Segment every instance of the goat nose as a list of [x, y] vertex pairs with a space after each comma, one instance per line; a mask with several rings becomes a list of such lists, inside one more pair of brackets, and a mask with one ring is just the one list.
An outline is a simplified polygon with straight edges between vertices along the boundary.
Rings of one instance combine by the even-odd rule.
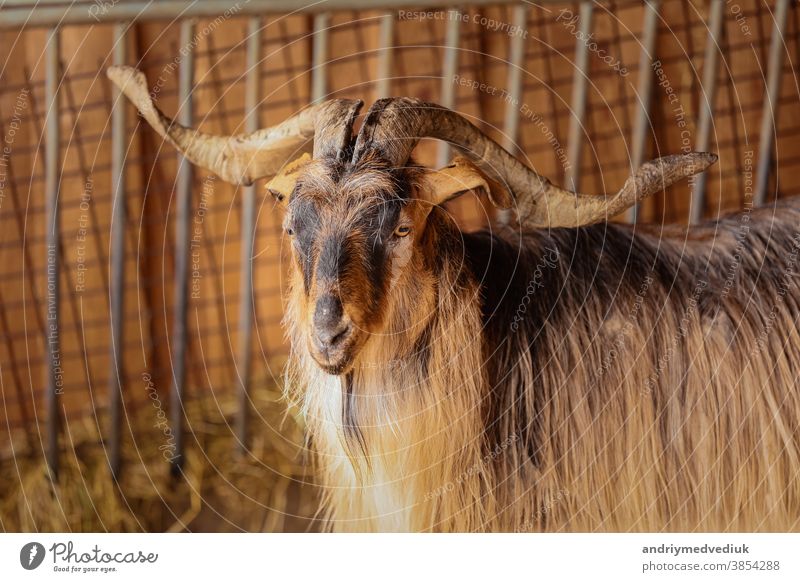
[[317, 301], [313, 318], [315, 337], [318, 345], [321, 349], [326, 350], [335, 345], [338, 341], [344, 337], [345, 333], [349, 328], [349, 324], [344, 320], [342, 304], [338, 297], [331, 295], [327, 295], [322, 297]]

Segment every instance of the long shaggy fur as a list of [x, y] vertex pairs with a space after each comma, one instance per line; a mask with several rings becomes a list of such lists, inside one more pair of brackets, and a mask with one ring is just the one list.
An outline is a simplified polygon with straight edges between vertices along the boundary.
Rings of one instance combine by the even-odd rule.
[[[295, 380], [326, 490], [326, 516], [333, 529], [367, 531], [785, 531], [798, 529], [800, 514], [800, 418], [797, 260], [800, 249], [800, 202], [793, 200], [773, 209], [750, 211], [684, 232], [678, 229], [660, 234], [615, 224], [542, 232], [461, 234], [438, 209], [430, 218], [423, 245], [426, 260], [407, 269], [392, 293], [386, 333], [370, 338], [352, 373], [344, 378], [323, 374], [301, 347], [294, 352]], [[296, 345], [302, 347], [298, 299], [294, 292], [286, 318]]]
[[[275, 127], [245, 136], [207, 136], [174, 123], [150, 103], [143, 74], [133, 69], [113, 67], [108, 74], [134, 102], [154, 128], [193, 161], [235, 184], [273, 175], [272, 195], [289, 205], [287, 231], [295, 234], [287, 325], [294, 349], [287, 382], [290, 396], [302, 407], [326, 492], [326, 523], [338, 530], [397, 531], [524, 531], [797, 530], [800, 519], [800, 381], [800, 274], [800, 198], [684, 231], [602, 224], [586, 227], [463, 234], [441, 208], [422, 204], [447, 198], [417, 196], [425, 172], [406, 163], [414, 144], [423, 136], [449, 140], [496, 182], [504, 182], [530, 225], [588, 224], [681, 177], [701, 171], [717, 158], [698, 152], [645, 164], [612, 201], [565, 192], [523, 165], [452, 110], [410, 99], [378, 100], [367, 115], [354, 144], [351, 132], [360, 101], [331, 101], [313, 106]], [[303, 148], [313, 130], [315, 160], [281, 170], [286, 158]]]

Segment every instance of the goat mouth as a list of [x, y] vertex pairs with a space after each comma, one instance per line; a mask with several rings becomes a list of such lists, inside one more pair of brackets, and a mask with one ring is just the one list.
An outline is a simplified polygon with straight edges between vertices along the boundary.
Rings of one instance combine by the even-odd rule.
[[341, 345], [337, 346], [335, 350], [322, 351], [312, 345], [309, 346], [309, 353], [320, 368], [325, 372], [331, 375], [342, 375], [348, 372], [352, 367], [354, 359], [354, 349], [356, 342], [351, 340]]
[[349, 371], [352, 366], [353, 359], [349, 354], [336, 359], [332, 358], [326, 360], [322, 358], [318, 358], [316, 355], [312, 354], [315, 360], [321, 369], [328, 374], [338, 376], [343, 375]]
[[332, 365], [328, 364], [323, 364], [318, 361], [318, 364], [324, 372], [330, 375], [339, 376], [346, 374], [349, 370], [351, 366], [351, 362], [346, 362], [339, 364]]

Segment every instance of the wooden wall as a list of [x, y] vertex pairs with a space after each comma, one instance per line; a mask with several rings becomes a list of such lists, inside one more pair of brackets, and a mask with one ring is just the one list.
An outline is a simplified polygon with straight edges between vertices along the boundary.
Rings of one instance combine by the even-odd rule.
[[[69, 26], [62, 31], [61, 115], [63, 174], [60, 202], [62, 213], [62, 346], [67, 420], [81, 418], [104, 407], [111, 368], [108, 295], [111, 209], [110, 140], [111, 88], [103, 73], [111, 58], [112, 26]], [[36, 444], [43, 405], [43, 335], [46, 302], [43, 183], [44, 64], [45, 30], [0, 31], [0, 129], [6, 150], [0, 149], [0, 384], [4, 423], [24, 429]], [[170, 383], [169, 333], [172, 313], [176, 155], [128, 107], [127, 236], [124, 365], [126, 411], [139, 406], [149, 398], [141, 375], [148, 371], [165, 397]], [[189, 395], [234, 389], [239, 290], [241, 192], [198, 171], [192, 211], [199, 227], [195, 261], [198, 268], [190, 306]], [[712, 217], [743, 205], [746, 182], [755, 165], [773, 1], [741, 0], [727, 4], [712, 147], [722, 156], [709, 177], [706, 216]], [[643, 9], [638, 1], [597, 5], [592, 39], [627, 70], [624, 75], [591, 52], [589, 95], [582, 166], [582, 189], [591, 192], [615, 191], [629, 173], [632, 124], [638, 104], [637, 88]], [[524, 90], [518, 108], [542, 116], [539, 124], [523, 114], [518, 147], [529, 163], [556, 182], [564, 179], [564, 161], [554, 146], [567, 146], [576, 39], [562, 9], [578, 14], [577, 5], [531, 6], [525, 33]], [[220, 21], [199, 20], [196, 41], [196, 123], [208, 132], [231, 133], [243, 131], [246, 18], [234, 17]], [[509, 33], [481, 24], [481, 18], [510, 23], [510, 5], [467, 11], [461, 29], [458, 78], [473, 79], [488, 86], [482, 92], [456, 83], [456, 109], [483, 122], [485, 130], [500, 139], [507, 103], [500, 92], [507, 85]], [[265, 126], [280, 121], [309, 102], [313, 17], [295, 15], [264, 18], [261, 120]], [[259, 193], [253, 293], [255, 298], [254, 375], [259, 381], [278, 376], [286, 349], [281, 328], [283, 275], [279, 212]], [[665, 0], [655, 52], [685, 114], [689, 139], [695, 140], [709, 11], [705, 1]], [[343, 12], [332, 14], [327, 82], [332, 95], [358, 97], [369, 103], [375, 98], [380, 36], [379, 12]], [[447, 17], [406, 19], [396, 14], [391, 93], [440, 101], [443, 60]], [[800, 102], [793, 64], [797, 61], [800, 9], [793, 7], [788, 20], [772, 197], [799, 193]], [[152, 85], [160, 84], [158, 103], [168, 113], [176, 112], [177, 63], [181, 51], [178, 22], [136, 24], [127, 38], [130, 62], [145, 69]], [[663, 87], [654, 86], [648, 148], [652, 155], [681, 151], [685, 137]], [[675, 222], [686, 221], [690, 191], [684, 183], [644, 204], [644, 220]], [[479, 227], [486, 218], [479, 201], [472, 199], [452, 208], [467, 229]], [[436, 146], [425, 142], [418, 153], [421, 161], [432, 163]]]

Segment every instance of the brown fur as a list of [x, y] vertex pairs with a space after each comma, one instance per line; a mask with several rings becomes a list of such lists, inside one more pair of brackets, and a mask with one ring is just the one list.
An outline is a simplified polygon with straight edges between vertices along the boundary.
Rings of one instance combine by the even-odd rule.
[[[799, 281], [800, 199], [782, 202], [772, 209], [752, 210], [685, 232], [672, 226], [659, 231], [605, 223], [575, 228], [544, 228], [595, 223], [676, 180], [706, 169], [717, 157], [701, 152], [644, 163], [616, 196], [603, 198], [565, 192], [523, 165], [452, 110], [411, 99], [380, 100], [371, 107], [353, 144], [352, 127], [361, 102], [338, 100], [312, 106], [282, 124], [244, 136], [211, 136], [177, 125], [153, 107], [140, 71], [112, 66], [108, 76], [134, 101], [150, 124], [189, 159], [235, 184], [271, 175], [270, 193], [288, 206], [287, 223], [294, 255], [287, 325], [294, 349], [286, 388], [304, 412], [326, 490], [325, 513], [331, 527], [342, 530], [396, 531], [669, 530], [797, 530], [800, 517]], [[523, 223], [541, 228], [463, 234], [437, 204], [478, 183], [502, 207], [513, 198]], [[491, 180], [466, 181], [460, 171], [437, 183], [406, 161], [421, 136], [450, 140]], [[306, 148], [314, 133], [314, 159], [283, 167], [287, 158]], [[506, 196], [487, 186], [491, 182], [509, 189]]]
[[[797, 270], [795, 264], [800, 202], [792, 201], [775, 216], [765, 209], [692, 230], [689, 237], [673, 228], [664, 236], [613, 224], [545, 232], [462, 235], [443, 210], [435, 209], [415, 234], [412, 257], [389, 288], [349, 374], [334, 377], [321, 371], [305, 348], [308, 303], [296, 268], [286, 320], [295, 350], [288, 383], [304, 411], [326, 493], [325, 515], [333, 529], [367, 531], [529, 531], [796, 530], [800, 513], [798, 420], [800, 416]], [[738, 230], [748, 227], [739, 265], [727, 285]], [[524, 317], [511, 329], [527, 288], [534, 290]], [[353, 218], [372, 199], [350, 204]], [[355, 289], [349, 310], [364, 299]], [[351, 284], [369, 285], [355, 274]], [[538, 265], [541, 279], [531, 286]], [[330, 183], [340, 193], [348, 187]]]

